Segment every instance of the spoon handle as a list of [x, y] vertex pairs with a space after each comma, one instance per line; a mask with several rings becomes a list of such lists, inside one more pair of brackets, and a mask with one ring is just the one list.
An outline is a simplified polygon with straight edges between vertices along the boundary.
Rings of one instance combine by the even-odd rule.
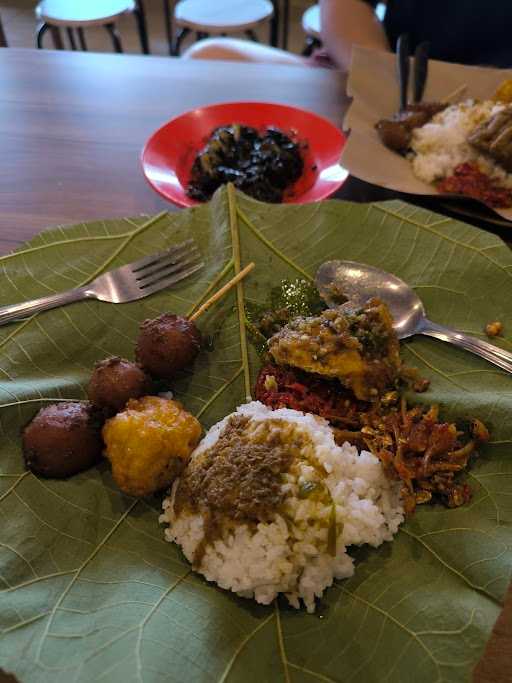
[[425, 319], [424, 324], [418, 333], [435, 338], [455, 345], [482, 357], [489, 362], [512, 374], [512, 353], [506, 351], [498, 347], [487, 342], [471, 336], [459, 331], [442, 326]]

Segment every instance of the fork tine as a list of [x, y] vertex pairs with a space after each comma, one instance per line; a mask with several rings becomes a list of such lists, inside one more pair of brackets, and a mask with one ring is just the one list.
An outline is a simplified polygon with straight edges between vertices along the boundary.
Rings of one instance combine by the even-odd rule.
[[199, 261], [201, 258], [197, 252], [188, 256], [175, 263], [171, 263], [166, 267], [153, 272], [148, 275], [148, 277], [139, 277], [137, 283], [142, 290], [156, 283], [161, 280], [181, 271], [187, 267]]
[[204, 267], [204, 262], [200, 261], [180, 272], [173, 274], [172, 276], [165, 279], [159, 280], [155, 283], [142, 289], [141, 290], [145, 296], [150, 295], [168, 287], [186, 278]]
[[197, 248], [193, 239], [188, 239], [171, 247], [165, 251], [154, 254], [142, 258], [129, 264], [132, 273], [138, 272], [138, 271], [154, 264], [164, 257], [171, 257], [192, 246]]
[[139, 281], [150, 278], [155, 275], [160, 271], [175, 264], [178, 265], [184, 262], [185, 259], [189, 259], [194, 256], [194, 257], [201, 258], [201, 254], [198, 248], [194, 244], [184, 253], [172, 254], [171, 256], [163, 257], [149, 266], [142, 269], [137, 270], [134, 274]]

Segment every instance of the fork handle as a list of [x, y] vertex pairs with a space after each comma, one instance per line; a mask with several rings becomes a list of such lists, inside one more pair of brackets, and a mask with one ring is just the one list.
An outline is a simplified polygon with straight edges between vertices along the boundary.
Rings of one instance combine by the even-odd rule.
[[81, 287], [75, 289], [22, 303], [14, 304], [0, 307], [0, 325], [29, 316], [30, 315], [88, 298], [94, 297], [94, 294], [86, 287]]
[[491, 363], [512, 374], [512, 353], [506, 351], [494, 345], [456, 330], [439, 325], [426, 319], [422, 328], [418, 330], [419, 333], [428, 336], [450, 343], [478, 355]]

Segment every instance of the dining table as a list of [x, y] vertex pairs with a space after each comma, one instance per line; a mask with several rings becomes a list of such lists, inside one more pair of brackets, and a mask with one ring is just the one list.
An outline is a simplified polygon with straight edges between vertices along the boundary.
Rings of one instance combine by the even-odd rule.
[[[335, 69], [186, 59], [164, 57], [4, 48], [0, 52], [0, 157], [3, 168], [0, 184], [0, 255], [9, 252], [47, 227], [91, 220], [178, 210], [151, 189], [144, 178], [140, 161], [141, 148], [153, 131], [170, 119], [186, 111], [214, 103], [245, 100], [278, 103], [307, 109], [325, 117], [340, 128], [349, 102], [345, 92], [345, 76]], [[474, 682], [479, 683], [503, 683], [512, 681], [512, 588], [482, 658], [474, 670]], [[350, 177], [336, 196], [342, 199], [369, 201], [385, 197], [397, 197], [397, 193], [384, 192]], [[0, 672], [0, 681], [14, 680]], [[477, 222], [478, 226], [490, 229], [495, 227]]]

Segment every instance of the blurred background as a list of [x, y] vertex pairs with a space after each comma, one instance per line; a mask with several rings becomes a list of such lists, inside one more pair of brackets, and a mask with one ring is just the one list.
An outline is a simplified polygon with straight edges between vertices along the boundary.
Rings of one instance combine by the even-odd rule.
[[[0, 3], [0, 14], [9, 47], [34, 48], [36, 25], [35, 9], [37, 2], [33, 0], [7, 0]], [[156, 55], [169, 55], [165, 24], [163, 0], [144, 0], [151, 54]], [[310, 0], [289, 0], [289, 17], [288, 50], [299, 55], [305, 48], [306, 36], [302, 28], [302, 17], [305, 11], [315, 3]], [[128, 14], [119, 19], [117, 23], [122, 42], [124, 52], [140, 54], [141, 50], [134, 17]], [[87, 28], [87, 41], [88, 49], [93, 51], [112, 52], [112, 47], [108, 34], [100, 27]], [[262, 44], [269, 44], [269, 26], [265, 24], [254, 30]], [[182, 50], [194, 42], [196, 36], [192, 35], [183, 40]], [[49, 49], [53, 48], [51, 36], [46, 36], [44, 46]], [[204, 0], [206, 5], [217, 0]], [[86, 6], [90, 0], [81, 0]], [[171, 1], [168, 5], [172, 8], [175, 3]], [[231, 34], [235, 37], [244, 37], [243, 35]], [[69, 47], [66, 41], [65, 47]]]

